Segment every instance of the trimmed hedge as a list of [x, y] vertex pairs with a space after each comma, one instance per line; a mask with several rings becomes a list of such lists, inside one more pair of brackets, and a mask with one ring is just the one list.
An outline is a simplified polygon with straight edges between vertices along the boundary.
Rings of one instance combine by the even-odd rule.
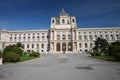
[[40, 53], [38, 52], [33, 52], [29, 54], [29, 56], [38, 57], [39, 57]]
[[16, 62], [20, 61], [20, 55], [16, 54], [18, 53], [11, 52], [7, 52], [5, 56], [4, 54], [4, 62]]
[[101, 53], [97, 52], [93, 52], [92, 54], [91, 52], [91, 56], [101, 56]]

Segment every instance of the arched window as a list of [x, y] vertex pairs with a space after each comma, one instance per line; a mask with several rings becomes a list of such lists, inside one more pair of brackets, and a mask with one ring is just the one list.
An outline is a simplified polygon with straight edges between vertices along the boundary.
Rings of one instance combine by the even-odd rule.
[[88, 47], [86, 42], [85, 44], [85, 48], [87, 48]]
[[69, 24], [69, 20], [67, 20], [67, 24]]
[[39, 44], [35, 45], [37, 46], [37, 49], [39, 49]]
[[63, 25], [65, 22], [65, 20], [63, 18], [62, 21]]
[[52, 20], [52, 23], [54, 23], [54, 20]]
[[57, 35], [57, 40], [60, 40], [60, 35]]
[[82, 46], [81, 42], [80, 44], [79, 42], [79, 48], [83, 47]]
[[70, 40], [71, 39], [71, 35], [69, 33], [68, 35], [68, 40]]
[[66, 39], [65, 36], [66, 35], [62, 35], [62, 39], [65, 40]]
[[41, 44], [41, 47], [44, 48], [44, 44]]
[[93, 39], [92, 36], [93, 35], [89, 35], [89, 39], [92, 40]]
[[87, 35], [84, 35], [84, 40], [87, 40]]
[[32, 48], [34, 48], [34, 44], [32, 44]]
[[73, 18], [72, 20], [73, 24], [75, 21]]

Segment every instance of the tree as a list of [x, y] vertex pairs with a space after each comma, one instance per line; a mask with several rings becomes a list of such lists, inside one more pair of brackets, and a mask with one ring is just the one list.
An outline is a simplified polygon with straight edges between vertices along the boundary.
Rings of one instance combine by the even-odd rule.
[[23, 48], [23, 46], [19, 41], [16, 45], [16, 47]]
[[116, 42], [111, 43], [111, 45], [110, 45], [108, 50], [109, 56], [112, 56], [120, 60], [120, 41], [116, 41]]
[[95, 42], [95, 48], [94, 46], [93, 50], [100, 53], [102, 52], [103, 53], [107, 53], [107, 51], [109, 47], [109, 45], [106, 39], [98, 38], [97, 39]]

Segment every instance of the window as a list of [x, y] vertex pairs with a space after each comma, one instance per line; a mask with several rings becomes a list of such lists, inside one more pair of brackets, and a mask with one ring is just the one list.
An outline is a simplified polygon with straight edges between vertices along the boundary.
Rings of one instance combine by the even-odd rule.
[[54, 23], [54, 20], [52, 20], [52, 23]]
[[29, 44], [27, 44], [27, 48], [29, 48]]
[[85, 48], [87, 48], [88, 47], [86, 42], [85, 44]]
[[68, 40], [70, 40], [71, 39], [71, 35], [69, 33], [68, 35]]
[[87, 36], [85, 34], [84, 36], [84, 40], [87, 40]]
[[24, 50], [25, 45], [23, 44], [22, 46]]
[[33, 35], [33, 40], [34, 42], [35, 38]]
[[114, 40], [114, 38], [112, 34], [111, 36], [111, 40]]
[[69, 24], [69, 20], [67, 20], [67, 24]]
[[57, 35], [57, 40], [60, 40], [60, 35]]
[[79, 40], [82, 40], [82, 38], [80, 34], [79, 36]]
[[44, 35], [44, 33], [41, 34]]
[[119, 39], [118, 33], [116, 36], [117, 39]]
[[63, 34], [62, 39], [65, 40], [65, 35], [64, 36]]
[[63, 18], [62, 21], [63, 25], [65, 22], [65, 20]]
[[30, 41], [30, 37], [28, 37], [28, 41]]
[[39, 49], [39, 44], [37, 44], [37, 49]]
[[89, 39], [92, 40], [93, 39], [92, 36], [93, 35], [89, 35]]
[[83, 47], [82, 46], [80, 42], [79, 44], [79, 48]]
[[34, 48], [34, 44], [32, 44], [32, 48]]
[[41, 40], [40, 39], [39, 35], [38, 37], [37, 35], [37, 41]]
[[41, 44], [41, 48], [44, 48], [44, 44]]
[[73, 18], [72, 20], [73, 24], [75, 21]]

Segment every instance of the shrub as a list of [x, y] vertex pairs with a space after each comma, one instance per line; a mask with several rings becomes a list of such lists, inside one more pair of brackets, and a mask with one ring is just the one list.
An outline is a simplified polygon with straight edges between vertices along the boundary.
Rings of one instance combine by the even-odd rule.
[[9, 53], [7, 52], [11, 52], [19, 54], [21, 57], [23, 53], [23, 50], [21, 48], [13, 46], [7, 46], [4, 50], [4, 54]]
[[119, 60], [120, 60], [120, 52], [118, 52], [114, 54], [114, 57]]
[[4, 62], [18, 62], [20, 60], [20, 56], [16, 53], [12, 52], [7, 52], [4, 56]]
[[94, 52], [90, 54], [92, 55], [90, 56], [100, 56], [102, 54], [98, 52]]
[[38, 57], [39, 57], [40, 53], [38, 52], [33, 52], [29, 54], [29, 56]]
[[21, 57], [23, 53], [23, 50], [18, 47], [13, 47], [12, 49], [11, 47], [11, 52], [13, 52], [19, 54]]

